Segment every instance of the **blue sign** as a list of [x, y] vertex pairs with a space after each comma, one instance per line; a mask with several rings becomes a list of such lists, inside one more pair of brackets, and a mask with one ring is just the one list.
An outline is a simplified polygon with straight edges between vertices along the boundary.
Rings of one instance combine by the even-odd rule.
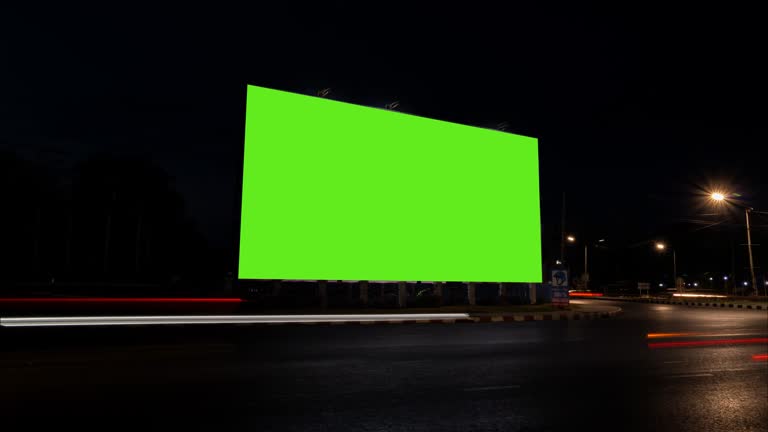
[[561, 286], [568, 287], [568, 272], [565, 270], [554, 270], [552, 273], [552, 285], [555, 287], [559, 287]]
[[551, 294], [552, 300], [552, 304], [558, 306], [567, 306], [569, 303], [569, 293], [568, 272], [565, 270], [554, 270], [552, 273], [552, 290]]

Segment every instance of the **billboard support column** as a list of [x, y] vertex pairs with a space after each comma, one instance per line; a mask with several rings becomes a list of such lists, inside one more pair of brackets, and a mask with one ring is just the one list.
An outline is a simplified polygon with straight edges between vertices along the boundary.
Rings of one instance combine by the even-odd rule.
[[536, 284], [534, 283], [530, 283], [528, 284], [529, 288], [529, 294], [530, 304], [536, 304]]
[[280, 280], [274, 280], [273, 282], [272, 291], [272, 295], [278, 297], [276, 296], [280, 296], [281, 292], [281, 289], [282, 285]]
[[442, 304], [443, 292], [443, 282], [441, 282], [435, 281], [433, 287], [433, 295], [437, 297], [438, 299], [439, 304]]
[[367, 305], [368, 303], [368, 281], [362, 280], [363, 281], [359, 281], [359, 299], [362, 304]]
[[506, 284], [500, 281], [499, 286], [498, 296], [500, 299], [504, 299], [507, 297], [508, 293], [508, 288]]
[[323, 280], [319, 281], [318, 282], [318, 294], [320, 298], [321, 308], [326, 309], [328, 304], [327, 287], [327, 281]]
[[474, 282], [470, 282], [469, 281], [467, 290], [468, 301], [469, 305], [476, 305], [476, 283]]
[[402, 281], [398, 282], [398, 306], [402, 308], [406, 306], [407, 288], [407, 284], [405, 281]]

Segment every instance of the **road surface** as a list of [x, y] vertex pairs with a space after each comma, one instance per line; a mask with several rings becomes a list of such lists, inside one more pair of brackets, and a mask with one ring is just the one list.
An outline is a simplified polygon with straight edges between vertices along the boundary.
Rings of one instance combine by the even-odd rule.
[[768, 431], [768, 364], [757, 355], [768, 353], [768, 314], [764, 311], [723, 310], [666, 305], [601, 302], [621, 306], [626, 312], [619, 318], [590, 321], [550, 321], [505, 323], [332, 326], [190, 326], [106, 328], [0, 329], [0, 420], [4, 430], [31, 430], [49, 426], [60, 430], [117, 430], [364, 431], [543, 431], [572, 430], [609, 431]]

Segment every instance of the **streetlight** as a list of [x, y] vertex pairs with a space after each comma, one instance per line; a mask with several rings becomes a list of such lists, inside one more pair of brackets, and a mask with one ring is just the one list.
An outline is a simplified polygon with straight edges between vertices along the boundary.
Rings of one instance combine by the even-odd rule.
[[[673, 283], [676, 288], [677, 288], [676, 258], [676, 252], [674, 248], [672, 249], [673, 263]], [[663, 252], [667, 249], [667, 245], [665, 243], [661, 242], [656, 242], [655, 247], [658, 252]], [[683, 290], [684, 292], [684, 287]]]
[[[755, 209], [735, 203], [733, 204], [744, 209], [746, 222], [747, 240], [748, 251], [750, 270], [750, 274], [755, 296], [759, 295], [754, 268], [754, 263], [753, 258], [749, 214]], [[716, 204], [728, 202], [726, 195], [721, 192], [714, 191], [710, 195], [710, 197]]]
[[[586, 290], [588, 287], [589, 276], [588, 269], [588, 248], [589, 242], [585, 241], [584, 244], [584, 289]], [[576, 237], [573, 235], [568, 235], [566, 238], [567, 242], [572, 243], [576, 243]], [[599, 239], [597, 243], [604, 243], [606, 239]]]
[[[585, 274], [584, 281], [584, 289], [586, 290], [588, 286], [588, 280], [586, 275], [587, 275], [588, 270], [587, 251], [587, 246], [585, 242], [584, 249], [584, 276]], [[572, 235], [567, 235], [566, 239], [568, 243], [575, 243], [576, 241], [576, 237]]]

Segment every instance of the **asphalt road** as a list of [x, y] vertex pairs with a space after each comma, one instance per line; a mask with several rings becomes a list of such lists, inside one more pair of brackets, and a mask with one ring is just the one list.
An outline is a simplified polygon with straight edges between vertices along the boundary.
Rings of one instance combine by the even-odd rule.
[[[614, 431], [768, 431], [768, 362], [755, 361], [752, 356], [768, 352], [768, 343], [722, 344], [649, 348], [649, 343], [749, 340], [768, 337], [768, 311], [724, 310], [653, 304], [616, 303], [626, 310], [622, 317], [592, 321], [552, 321], [505, 323], [338, 326], [189, 326], [104, 328], [0, 329], [0, 426], [5, 430], [103, 430], [382, 431], [552, 431], [567, 430]], [[684, 333], [651, 339], [649, 333]]]

